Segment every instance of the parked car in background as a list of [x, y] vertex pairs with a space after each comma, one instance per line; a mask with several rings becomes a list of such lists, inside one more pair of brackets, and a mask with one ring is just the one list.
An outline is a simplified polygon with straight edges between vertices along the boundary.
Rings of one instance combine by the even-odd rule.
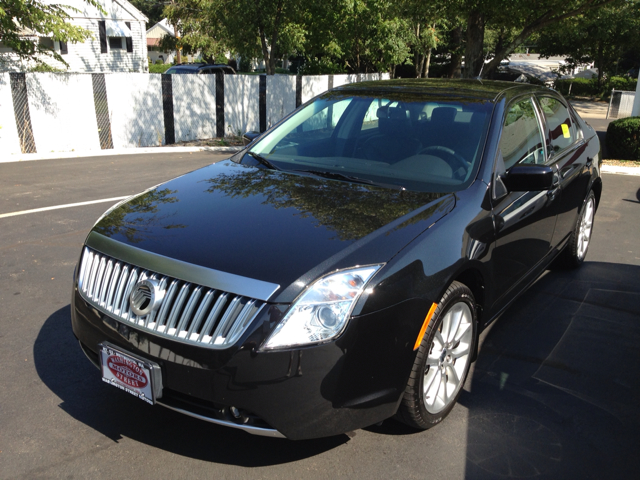
[[171, 67], [164, 73], [169, 74], [213, 74], [219, 72], [226, 74], [236, 74], [235, 70], [231, 66], [224, 64], [189, 63], [181, 63]]
[[577, 268], [585, 259], [602, 187], [600, 145], [596, 134], [557, 92], [543, 87], [502, 82], [422, 80], [417, 79], [356, 83], [329, 90], [298, 109], [229, 159], [184, 175], [115, 205], [98, 220], [86, 239], [75, 274], [71, 313], [73, 330], [88, 358], [100, 369], [103, 380], [151, 404], [156, 403], [201, 419], [261, 435], [302, 439], [334, 435], [365, 427], [394, 416], [414, 428], [427, 429], [441, 422], [454, 407], [478, 349], [478, 337], [554, 260]]

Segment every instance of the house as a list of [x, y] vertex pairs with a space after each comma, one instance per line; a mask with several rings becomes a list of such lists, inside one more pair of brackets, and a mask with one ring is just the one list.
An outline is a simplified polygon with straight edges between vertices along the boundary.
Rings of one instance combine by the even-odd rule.
[[169, 23], [168, 19], [165, 18], [154, 25], [146, 31], [146, 40], [149, 60], [153, 63], [155, 63], [160, 60], [164, 63], [173, 63], [176, 55], [176, 51], [164, 51], [160, 45], [163, 37], [167, 36], [175, 37], [175, 31], [173, 26]]
[[[60, 42], [25, 29], [25, 36], [30, 37], [58, 53], [68, 63], [68, 72], [148, 72], [146, 32], [147, 17], [126, 0], [98, 0], [107, 14], [81, 0], [65, 0], [65, 6], [74, 7], [78, 11], [68, 10], [71, 17], [70, 23], [85, 28], [93, 34], [93, 39], [89, 39], [82, 43], [75, 43]], [[11, 49], [3, 48], [0, 52], [0, 71], [24, 71], [33, 66], [33, 62], [24, 62], [11, 53]], [[49, 56], [42, 59], [52, 67], [66, 69], [64, 65]], [[60, 0], [39, 0], [48, 4], [57, 4]]]

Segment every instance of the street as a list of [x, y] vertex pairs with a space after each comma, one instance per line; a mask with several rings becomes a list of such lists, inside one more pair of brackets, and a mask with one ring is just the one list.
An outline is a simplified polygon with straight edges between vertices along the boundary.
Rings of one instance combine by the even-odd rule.
[[[573, 479], [634, 478], [640, 468], [640, 291], [640, 177], [603, 174], [604, 189], [586, 262], [578, 271], [548, 270], [481, 338], [481, 349], [458, 404], [443, 424], [424, 432], [415, 432], [391, 419], [350, 435], [301, 442], [252, 436], [240, 431], [209, 424], [157, 406], [148, 405], [103, 383], [97, 369], [86, 359], [72, 333], [69, 308], [73, 271], [86, 235], [98, 217], [119, 197], [131, 195], [188, 171], [225, 159], [230, 155], [197, 152], [110, 156], [0, 164], [0, 478], [141, 478], [368, 478], [445, 479], [508, 478]], [[58, 206], [64, 207], [28, 213], [21, 212]]]

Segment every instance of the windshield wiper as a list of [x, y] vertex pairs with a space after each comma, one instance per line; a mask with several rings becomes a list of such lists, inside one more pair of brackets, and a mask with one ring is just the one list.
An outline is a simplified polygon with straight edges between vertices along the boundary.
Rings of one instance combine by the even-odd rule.
[[281, 170], [277, 167], [270, 161], [264, 157], [254, 152], [247, 152], [247, 154], [251, 156], [259, 162], [270, 169], [275, 170]]
[[354, 176], [347, 175], [337, 172], [326, 171], [312, 170], [294, 170], [298, 172], [307, 173], [325, 178], [340, 180], [345, 180], [353, 183], [357, 183], [371, 185], [400, 190], [404, 190], [405, 188], [399, 185], [375, 182], [371, 180], [358, 177]]
[[341, 180], [346, 180], [354, 183], [375, 184], [371, 180], [359, 178], [360, 177], [351, 176], [336, 172], [315, 170], [295, 170], [295, 171], [304, 173], [308, 173], [314, 175], [325, 178]]

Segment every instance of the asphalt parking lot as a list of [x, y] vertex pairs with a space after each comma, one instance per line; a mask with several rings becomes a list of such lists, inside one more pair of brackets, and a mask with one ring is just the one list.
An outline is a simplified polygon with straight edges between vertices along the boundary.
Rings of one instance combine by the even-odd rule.
[[[420, 478], [522, 478], [567, 479], [637, 478], [640, 460], [640, 177], [605, 174], [603, 195], [586, 264], [578, 271], [548, 271], [483, 335], [480, 354], [457, 407], [443, 424], [427, 432], [414, 432], [391, 420], [350, 435], [300, 442], [251, 436], [242, 432], [212, 425], [145, 403], [102, 383], [97, 370], [86, 360], [71, 332], [69, 307], [73, 270], [86, 234], [97, 218], [116, 200], [227, 156], [205, 152], [135, 155], [0, 164], [0, 479], [69, 478]], [[67, 207], [9, 216], [5, 214], [54, 206]]]

